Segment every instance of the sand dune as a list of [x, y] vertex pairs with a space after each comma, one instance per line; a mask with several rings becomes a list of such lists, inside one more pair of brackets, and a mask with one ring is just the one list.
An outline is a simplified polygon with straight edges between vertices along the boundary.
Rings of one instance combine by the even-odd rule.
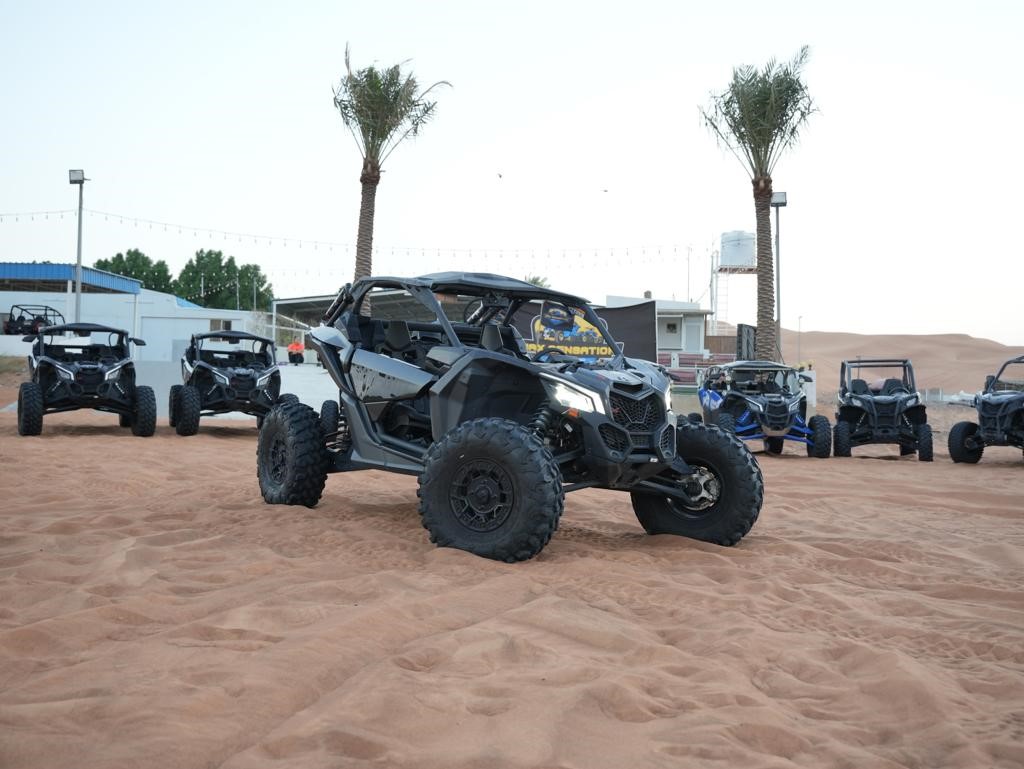
[[[682, 767], [1024, 767], [1024, 460], [1016, 449], [990, 448], [976, 466], [953, 465], [938, 439], [934, 464], [899, 457], [894, 447], [859, 448], [852, 459], [812, 460], [789, 447], [781, 457], [758, 455], [767, 486], [762, 518], [738, 547], [727, 549], [670, 536], [646, 537], [623, 494], [590, 490], [570, 494], [560, 529], [539, 558], [513, 566], [431, 546], [416, 514], [415, 479], [372, 472], [330, 477], [322, 502], [314, 509], [267, 506], [260, 497], [255, 475], [255, 428], [247, 422], [205, 427], [195, 438], [180, 438], [163, 424], [152, 439], [133, 438], [110, 417], [89, 412], [52, 416], [38, 439], [17, 437], [14, 413], [0, 413], [0, 768], [114, 768], [423, 767], [440, 769]], [[964, 380], [948, 373], [949, 387], [969, 389], [1008, 349], [975, 352], [952, 336], [932, 349], [962, 356]], [[849, 354], [864, 338], [823, 345], [815, 363]], [[922, 370], [937, 379], [948, 375], [928, 351], [908, 351]], [[950, 421], [971, 412], [949, 409]]]
[[[1020, 527], [1024, 464], [1015, 449], [990, 450], [978, 466], [918, 463], [879, 448], [848, 460], [812, 460], [795, 453], [760, 458], [768, 490], [761, 520], [738, 548], [724, 549], [678, 538], [644, 536], [624, 495], [592, 490], [571, 494], [562, 527], [540, 558], [513, 566], [431, 546], [415, 512], [415, 480], [372, 472], [332, 477], [316, 509], [264, 506], [254, 476], [253, 427], [213, 427], [184, 440], [162, 426], [154, 439], [135, 439], [96, 414], [54, 416], [39, 439], [19, 439], [10, 413], [0, 415], [4, 510], [0, 557], [0, 765], [7, 767], [411, 767], [836, 766], [1007, 767], [1024, 765], [1023, 537]], [[53, 478], [78, 478], [72, 489]]]

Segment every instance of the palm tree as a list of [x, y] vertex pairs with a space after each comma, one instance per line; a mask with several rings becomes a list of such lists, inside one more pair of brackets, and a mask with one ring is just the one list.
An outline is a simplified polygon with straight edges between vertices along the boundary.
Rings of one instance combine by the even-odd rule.
[[426, 98], [433, 89], [450, 83], [439, 81], [421, 93], [415, 75], [401, 72], [401, 64], [383, 70], [372, 66], [355, 71], [351, 67], [349, 49], [346, 44], [345, 57], [346, 73], [334, 93], [334, 104], [355, 140], [363, 159], [360, 181], [362, 189], [356, 248], [355, 279], [368, 276], [372, 273], [372, 247], [376, 189], [380, 179], [383, 163], [400, 143], [408, 136], [416, 136], [421, 128], [434, 114], [436, 103]]
[[542, 288], [550, 288], [550, 285], [545, 276], [529, 274], [524, 277], [524, 281], [526, 282]]
[[801, 129], [815, 109], [806, 86], [800, 77], [810, 51], [805, 45], [792, 61], [781, 65], [772, 60], [761, 71], [747, 65], [733, 69], [732, 80], [724, 92], [711, 95], [711, 106], [701, 110], [704, 120], [721, 142], [728, 147], [746, 168], [751, 177], [755, 207], [757, 241], [757, 320], [756, 355], [759, 359], [776, 360], [779, 356], [776, 337], [770, 210], [772, 194], [772, 172], [782, 152], [796, 141]]

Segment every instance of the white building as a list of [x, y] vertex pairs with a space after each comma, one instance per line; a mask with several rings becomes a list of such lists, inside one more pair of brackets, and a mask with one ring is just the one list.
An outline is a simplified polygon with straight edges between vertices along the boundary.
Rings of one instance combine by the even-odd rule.
[[[127, 330], [134, 336], [145, 340], [146, 346], [133, 348], [138, 359], [153, 361], [178, 361], [193, 334], [228, 329], [264, 334], [268, 325], [267, 314], [235, 310], [204, 308], [170, 294], [144, 289], [140, 281], [91, 268], [83, 267], [80, 321], [101, 324]], [[0, 311], [5, 321], [13, 305], [47, 305], [62, 314], [67, 324], [75, 321], [74, 265], [0, 262]], [[0, 355], [27, 355], [29, 345], [18, 336], [0, 336]]]
[[[699, 355], [708, 355], [705, 343], [706, 318], [712, 311], [701, 309], [698, 303], [657, 299], [655, 300], [657, 325], [657, 348], [660, 355], [667, 354], [671, 356], [680, 354]], [[608, 296], [606, 306], [610, 308], [628, 306], [652, 300], [649, 295], [642, 298], [615, 296]]]

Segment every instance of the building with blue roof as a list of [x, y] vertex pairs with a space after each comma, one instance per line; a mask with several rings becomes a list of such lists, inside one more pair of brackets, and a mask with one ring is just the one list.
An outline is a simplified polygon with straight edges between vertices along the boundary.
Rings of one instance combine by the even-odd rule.
[[[145, 347], [132, 347], [139, 360], [177, 362], [193, 334], [226, 329], [265, 334], [270, 320], [266, 313], [202, 307], [175, 295], [146, 289], [140, 280], [92, 268], [82, 266], [81, 321], [123, 328], [146, 341]], [[70, 321], [74, 316], [75, 263], [0, 262], [0, 314], [5, 321], [15, 305], [43, 305], [54, 309]], [[0, 355], [27, 355], [28, 344], [21, 342], [21, 336], [0, 336]]]

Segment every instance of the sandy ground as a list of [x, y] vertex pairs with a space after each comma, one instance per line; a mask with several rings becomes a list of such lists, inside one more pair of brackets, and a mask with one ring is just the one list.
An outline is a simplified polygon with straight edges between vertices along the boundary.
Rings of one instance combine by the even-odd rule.
[[[197, 437], [179, 438], [163, 422], [152, 439], [134, 438], [109, 416], [83, 412], [47, 417], [42, 437], [19, 438], [13, 412], [0, 416], [0, 768], [145, 767], [436, 767], [440, 769], [682, 767], [1024, 767], [1024, 462], [1018, 450], [989, 448], [977, 466], [951, 464], [942, 432], [933, 464], [899, 457], [894, 447], [856, 448], [853, 459], [812, 460], [790, 445], [781, 457], [759, 455], [767, 490], [761, 518], [738, 547], [727, 549], [674, 537], [644, 535], [624, 494], [593, 490], [571, 493], [559, 532], [536, 560], [511, 566], [432, 546], [417, 519], [414, 478], [368, 472], [330, 477], [322, 502], [314, 509], [265, 506], [255, 478], [255, 428], [245, 421], [205, 426]], [[930, 420], [967, 418], [971, 411], [947, 407]], [[0, 403], [16, 394], [4, 381]]]

